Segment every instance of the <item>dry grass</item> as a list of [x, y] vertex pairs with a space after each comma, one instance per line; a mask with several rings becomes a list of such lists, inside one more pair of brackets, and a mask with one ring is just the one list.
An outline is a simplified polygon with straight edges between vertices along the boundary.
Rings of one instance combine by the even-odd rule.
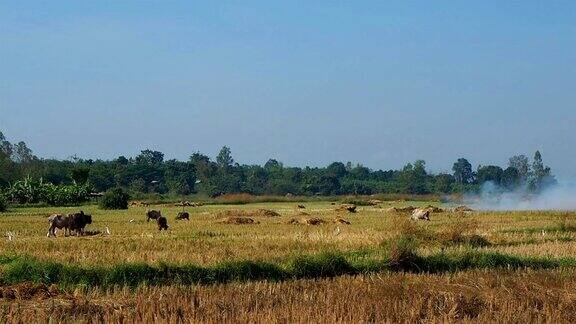
[[183, 322], [194, 323], [198, 322], [321, 323], [397, 322], [402, 323], [427, 322], [497, 322], [501, 323], [538, 322], [571, 323], [576, 322], [576, 270], [550, 270], [546, 271], [510, 271], [488, 272], [478, 271], [446, 275], [386, 274], [317, 280], [301, 280], [277, 283], [256, 282], [252, 283], [189, 287], [141, 287], [134, 291], [120, 287], [109, 291], [78, 289], [72, 292], [61, 293], [55, 296], [52, 287], [14, 287], [18, 292], [1, 302], [0, 317], [6, 322], [167, 322], [172, 323]]
[[[287, 224], [288, 220], [303, 218], [292, 202], [225, 206], [211, 205], [187, 209], [190, 214], [190, 222], [176, 222], [175, 218], [182, 207], [164, 206], [159, 208], [169, 221], [171, 231], [159, 233], [154, 223], [145, 221], [145, 207], [133, 208], [123, 211], [103, 211], [91, 206], [83, 207], [84, 211], [92, 214], [95, 222], [86, 229], [101, 232], [108, 226], [112, 235], [76, 238], [59, 236], [55, 239], [45, 238], [48, 227], [47, 216], [53, 213], [70, 213], [78, 208], [22, 208], [0, 215], [0, 233], [14, 232], [14, 241], [0, 240], [0, 250], [4, 254], [28, 254], [42, 259], [87, 264], [113, 264], [120, 260], [128, 262], [155, 262], [212, 264], [227, 261], [248, 259], [255, 260], [281, 260], [298, 253], [314, 253], [334, 249], [345, 251], [372, 248], [396, 236], [399, 223], [403, 224], [409, 216], [386, 211], [382, 208], [365, 206], [357, 213], [345, 218], [353, 224], [342, 228], [337, 237], [333, 233], [337, 225], [331, 222], [341, 216], [329, 202], [307, 202], [306, 218], [319, 218], [327, 223], [323, 226], [292, 226]], [[481, 236], [494, 244], [488, 249], [516, 254], [539, 256], [555, 255], [560, 256], [576, 256], [576, 232], [571, 231], [571, 225], [576, 217], [576, 213], [544, 212], [472, 212], [461, 221], [474, 223], [473, 233]], [[251, 214], [260, 209], [272, 210], [282, 216], [278, 217], [257, 216], [252, 218], [260, 222], [259, 226], [236, 226], [220, 223], [223, 214], [241, 211], [242, 215]], [[430, 233], [446, 233], [458, 226], [457, 214], [441, 213], [431, 215], [431, 221], [415, 223]], [[420, 248], [422, 253], [436, 252], [442, 247], [424, 244]], [[410, 205], [427, 206], [428, 202], [402, 202], [397, 205]], [[566, 224], [564, 230], [546, 231], [543, 236], [540, 229], [561, 228], [561, 224]]]
[[[212, 265], [230, 261], [247, 260], [281, 262], [296, 255], [336, 250], [351, 253], [361, 260], [377, 256], [383, 243], [388, 249], [391, 265], [401, 269], [416, 253], [421, 256], [462, 250], [493, 251], [520, 256], [576, 258], [576, 212], [508, 212], [434, 213], [430, 222], [411, 222], [408, 215], [394, 212], [390, 207], [427, 206], [428, 201], [383, 202], [377, 206], [364, 206], [346, 219], [352, 223], [347, 227], [333, 221], [342, 216], [330, 202], [307, 202], [305, 216], [291, 200], [286, 202], [231, 205], [207, 205], [189, 209], [190, 222], [176, 222], [175, 217], [182, 208], [171, 205], [158, 206], [171, 224], [170, 231], [159, 233], [154, 223], [145, 221], [145, 207], [136, 207], [123, 211], [101, 211], [92, 206], [83, 207], [84, 211], [93, 215], [94, 223], [87, 228], [94, 233], [110, 228], [110, 235], [46, 238], [48, 226], [47, 216], [53, 213], [69, 213], [79, 208], [21, 208], [0, 215], [0, 233], [15, 233], [10, 242], [6, 237], [0, 241], [0, 255], [31, 255], [40, 259], [82, 265], [112, 265], [119, 262], [134, 262]], [[576, 318], [576, 269], [564, 268], [544, 271], [520, 270], [513, 272], [461, 272], [449, 275], [387, 273], [330, 279], [285, 281], [280, 283], [264, 282], [188, 287], [141, 287], [134, 291], [120, 287], [108, 291], [77, 288], [63, 292], [52, 286], [17, 285], [0, 287], [0, 322], [94, 321], [117, 322], [302, 322], [442, 322], [450, 321], [501, 322], [574, 322]], [[261, 223], [256, 226], [240, 226], [219, 222], [224, 217], [249, 217]], [[287, 220], [294, 219], [300, 224], [302, 217], [318, 220], [324, 226], [291, 226]], [[479, 237], [491, 244], [487, 246], [470, 244]]]

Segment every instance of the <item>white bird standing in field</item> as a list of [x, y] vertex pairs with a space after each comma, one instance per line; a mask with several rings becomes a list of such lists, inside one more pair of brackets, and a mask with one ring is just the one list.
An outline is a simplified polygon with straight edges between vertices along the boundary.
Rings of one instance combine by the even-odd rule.
[[13, 241], [15, 234], [13, 232], [9, 231], [7, 231], [5, 235], [7, 238], [7, 240], [11, 242], [12, 241]]
[[106, 235], [110, 235], [110, 231], [108, 227], [106, 225], [105, 231]]
[[134, 222], [134, 219], [130, 219], [129, 222], [132, 223]]

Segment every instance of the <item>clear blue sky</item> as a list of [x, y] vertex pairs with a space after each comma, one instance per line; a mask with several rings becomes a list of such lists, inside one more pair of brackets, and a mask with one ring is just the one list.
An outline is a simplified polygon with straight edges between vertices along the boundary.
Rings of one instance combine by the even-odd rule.
[[431, 171], [447, 171], [458, 157], [467, 157], [475, 166], [491, 162], [504, 165], [510, 155], [542, 150], [545, 161], [559, 176], [576, 178], [576, 1], [204, 1], [18, 1], [0, 0], [0, 129], [12, 140], [25, 140], [38, 156], [65, 158], [75, 154], [87, 158], [112, 158], [122, 154], [130, 156], [146, 148], [161, 150], [169, 158], [185, 159], [196, 150], [214, 157], [222, 145], [229, 145], [238, 163], [262, 163], [273, 157], [289, 165], [325, 165], [333, 161], [356, 161], [375, 169], [399, 168], [410, 160], [425, 159]]

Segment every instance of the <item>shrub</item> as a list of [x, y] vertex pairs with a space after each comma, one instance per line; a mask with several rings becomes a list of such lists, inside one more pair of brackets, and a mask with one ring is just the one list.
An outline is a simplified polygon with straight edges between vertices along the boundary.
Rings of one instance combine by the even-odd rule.
[[467, 218], [463, 216], [458, 216], [453, 219], [441, 233], [439, 233], [440, 241], [445, 245], [452, 245], [467, 244], [476, 247], [488, 246], [490, 243], [486, 239], [481, 236], [474, 234], [478, 227], [478, 222], [471, 218]]
[[128, 207], [129, 195], [120, 188], [116, 188], [111, 190], [110, 190], [104, 194], [100, 201], [99, 205], [101, 209], [109, 209], [107, 210], [116, 209], [127, 209]]
[[348, 274], [354, 274], [356, 271], [341, 254], [328, 252], [314, 255], [299, 256], [293, 259], [290, 264], [290, 268], [294, 277], [299, 278], [312, 278], [333, 277]]
[[397, 238], [405, 238], [413, 241], [417, 244], [424, 243], [432, 243], [436, 241], [435, 234], [427, 228], [420, 225], [416, 222], [409, 219], [402, 219], [394, 224], [396, 234]]
[[391, 242], [388, 262], [391, 270], [409, 270], [415, 268], [419, 262], [419, 258], [416, 252], [418, 245], [417, 241], [412, 237], [405, 237], [399, 237], [396, 241]]
[[7, 207], [7, 203], [6, 200], [2, 194], [0, 194], [0, 212], [2, 212], [6, 211]]

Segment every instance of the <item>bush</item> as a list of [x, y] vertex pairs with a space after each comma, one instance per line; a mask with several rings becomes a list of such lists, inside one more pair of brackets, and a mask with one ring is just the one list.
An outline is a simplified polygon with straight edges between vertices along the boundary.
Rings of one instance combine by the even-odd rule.
[[7, 203], [6, 200], [2, 194], [0, 194], [0, 212], [2, 212], [6, 211], [7, 207]]
[[101, 209], [109, 209], [107, 210], [116, 209], [127, 209], [128, 207], [129, 195], [120, 188], [116, 188], [111, 190], [110, 190], [104, 194], [100, 201], [99, 205]]
[[446, 246], [467, 244], [476, 247], [488, 246], [489, 242], [481, 236], [474, 234], [478, 228], [478, 222], [474, 219], [462, 216], [458, 216], [450, 221], [444, 230], [439, 233], [439, 240]]
[[294, 258], [291, 262], [289, 267], [294, 277], [299, 278], [316, 278], [333, 277], [348, 274], [354, 274], [356, 271], [341, 254], [327, 252], [315, 255], [305, 255]]
[[388, 260], [390, 269], [395, 271], [410, 270], [416, 268], [418, 268], [417, 264], [419, 263], [419, 257], [416, 252], [418, 247], [418, 244], [414, 238], [408, 237], [401, 237], [391, 243], [390, 246], [389, 258]]

